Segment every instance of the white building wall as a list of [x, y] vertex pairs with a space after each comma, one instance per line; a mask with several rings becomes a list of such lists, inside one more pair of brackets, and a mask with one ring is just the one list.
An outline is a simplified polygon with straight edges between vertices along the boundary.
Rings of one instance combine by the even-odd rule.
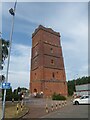
[[82, 91], [80, 92], [76, 92], [76, 95], [79, 96], [86, 95], [90, 95], [90, 91]]
[[86, 95], [90, 95], [90, 84], [86, 84], [82, 85], [76, 85], [76, 90], [75, 94], [78, 96]]
[[76, 85], [76, 91], [85, 90], [90, 90], [90, 84], [86, 84], [82, 85]]

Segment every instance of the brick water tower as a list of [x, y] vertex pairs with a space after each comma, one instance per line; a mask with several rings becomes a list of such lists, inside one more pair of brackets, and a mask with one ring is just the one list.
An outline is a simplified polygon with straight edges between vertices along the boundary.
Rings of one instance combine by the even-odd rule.
[[61, 94], [65, 96], [67, 96], [67, 87], [65, 71], [63, 57], [62, 53], [62, 49], [60, 41], [60, 35], [59, 33], [54, 31], [50, 28], [42, 27], [44, 26], [40, 25], [39, 26], [34, 32], [32, 35], [32, 46], [31, 63], [30, 80], [30, 92], [33, 93], [39, 93], [43, 92], [44, 96], [50, 96], [54, 93]]

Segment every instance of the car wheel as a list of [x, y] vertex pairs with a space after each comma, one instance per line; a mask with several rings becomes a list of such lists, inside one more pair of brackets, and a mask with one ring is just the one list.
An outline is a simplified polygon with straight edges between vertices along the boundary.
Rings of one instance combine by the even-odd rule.
[[75, 105], [79, 105], [79, 102], [77, 101], [75, 101]]

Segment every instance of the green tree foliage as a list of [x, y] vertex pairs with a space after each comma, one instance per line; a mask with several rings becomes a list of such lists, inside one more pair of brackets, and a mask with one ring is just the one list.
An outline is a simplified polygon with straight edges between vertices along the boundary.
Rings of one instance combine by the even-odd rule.
[[88, 77], [84, 77], [76, 79], [76, 85], [86, 84], [90, 83], [90, 76]]
[[74, 94], [73, 93], [75, 90], [75, 80], [71, 80], [73, 81], [68, 81], [67, 85], [68, 87], [68, 93], [70, 96]]
[[[8, 89], [6, 91], [6, 101], [11, 101], [12, 99], [12, 88]], [[3, 100], [4, 93], [4, 89], [2, 89], [2, 98]]]
[[5, 76], [4, 75], [0, 75], [0, 81], [3, 82], [4, 82], [5, 78]]
[[[27, 90], [27, 88], [22, 88], [18, 87], [16, 90], [15, 88], [13, 92], [12, 89], [12, 88], [6, 90], [6, 101], [12, 101], [13, 97], [14, 99], [14, 101], [22, 100], [22, 90]], [[4, 90], [2, 90], [2, 95], [4, 95]], [[19, 91], [19, 95], [18, 93]], [[3, 98], [3, 97], [2, 96], [2, 98]]]
[[5, 59], [8, 57], [8, 51], [9, 45], [9, 41], [7, 41], [2, 38], [0, 38], [0, 70], [4, 69], [3, 68]]
[[76, 85], [89, 84], [90, 82], [90, 76], [86, 77], [84, 75], [84, 77], [76, 79], [77, 80], [71, 80], [67, 82], [68, 90], [68, 95], [71, 95], [69, 96], [73, 95], [74, 91], [75, 93], [75, 83]]
[[[5, 60], [8, 56], [8, 51], [9, 45], [9, 41], [7, 41], [2, 38], [0, 38], [0, 70], [3, 70], [3, 68], [5, 64]], [[4, 83], [5, 77], [5, 76], [1, 74], [0, 75], [0, 85], [3, 81]]]

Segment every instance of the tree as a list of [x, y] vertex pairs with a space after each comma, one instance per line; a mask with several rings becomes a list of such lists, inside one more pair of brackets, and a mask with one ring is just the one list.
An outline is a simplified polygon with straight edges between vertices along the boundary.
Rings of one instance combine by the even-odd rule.
[[[0, 70], [4, 70], [3, 69], [5, 62], [5, 60], [8, 56], [8, 51], [9, 45], [9, 41], [7, 41], [2, 38], [0, 38]], [[0, 75], [0, 82], [3, 82], [5, 79], [4, 75]]]
[[8, 51], [9, 45], [9, 41], [7, 41], [2, 38], [0, 38], [0, 69], [3, 70], [4, 62], [5, 60], [8, 56]]
[[5, 79], [5, 76], [4, 75], [0, 75], [0, 80], [2, 83]]
[[[6, 91], [6, 101], [11, 101], [12, 99], [13, 94], [12, 93], [12, 88], [8, 89]], [[2, 99], [3, 101], [4, 93], [4, 89], [2, 89]]]
[[68, 93], [70, 96], [74, 94], [73, 93], [75, 90], [75, 80], [71, 80], [73, 81], [68, 81], [67, 86], [68, 84]]
[[75, 83], [76, 81], [76, 85], [89, 84], [90, 84], [90, 76], [86, 77], [84, 76], [81, 78], [79, 78], [75, 80], [71, 80], [67, 82], [68, 88], [68, 95], [71, 95], [69, 96], [73, 95], [73, 94], [75, 91]]

